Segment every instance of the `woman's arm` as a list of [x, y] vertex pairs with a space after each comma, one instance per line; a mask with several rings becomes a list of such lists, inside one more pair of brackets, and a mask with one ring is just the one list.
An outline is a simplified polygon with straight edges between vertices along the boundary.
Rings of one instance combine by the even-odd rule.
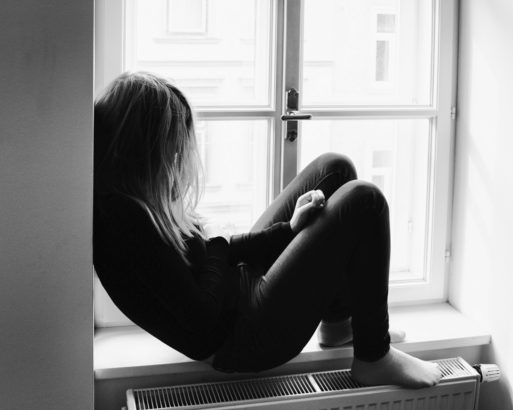
[[279, 222], [261, 231], [232, 236], [230, 243], [230, 260], [233, 264], [239, 261], [244, 261], [250, 263], [258, 263], [267, 266], [274, 262], [287, 246], [297, 233], [301, 231], [308, 223], [315, 211], [323, 208], [325, 204], [325, 200], [323, 192], [319, 190], [313, 190], [302, 195], [298, 198], [294, 212], [291, 218], [290, 222]]
[[249, 263], [255, 263], [265, 265], [272, 263], [283, 251], [294, 237], [294, 233], [292, 230], [289, 222], [279, 222], [261, 231], [242, 234], [232, 236], [230, 242], [230, 262], [233, 264], [243, 261]]

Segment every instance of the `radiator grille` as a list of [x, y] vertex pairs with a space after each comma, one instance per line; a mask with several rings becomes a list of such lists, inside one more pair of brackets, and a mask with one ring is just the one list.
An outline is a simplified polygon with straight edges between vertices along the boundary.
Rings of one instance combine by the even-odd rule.
[[247, 380], [201, 384], [148, 389], [133, 390], [134, 398], [138, 409], [161, 409], [241, 401], [269, 398], [288, 397], [296, 397], [317, 392], [309, 380], [307, 375], [293, 375]]
[[[134, 389], [127, 392], [136, 410], [156, 409], [169, 409], [211, 406], [215, 404], [231, 403], [269, 399], [312, 397], [319, 393], [351, 390], [363, 387], [353, 380], [349, 370], [339, 370], [295, 375], [290, 375], [223, 382], [207, 383], [145, 389]], [[475, 377], [477, 373], [462, 358], [437, 360], [443, 373], [442, 381], [470, 376]]]
[[350, 370], [343, 370], [339, 371], [316, 373], [312, 374], [312, 377], [319, 387], [320, 391], [326, 392], [327, 391], [337, 391], [358, 388], [362, 386], [351, 378]]

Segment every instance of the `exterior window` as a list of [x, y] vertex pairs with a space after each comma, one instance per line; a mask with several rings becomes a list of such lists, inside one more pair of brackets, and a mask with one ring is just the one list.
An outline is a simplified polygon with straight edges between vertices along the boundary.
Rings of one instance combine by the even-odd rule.
[[390, 54], [390, 40], [378, 40], [376, 43], [376, 75], [375, 77], [376, 81], [389, 81]]
[[376, 56], [375, 63], [376, 70], [375, 71], [375, 82], [389, 82], [391, 78], [392, 51], [392, 47], [395, 42], [396, 24], [396, 14], [384, 14], [378, 13], [376, 16], [376, 48], [375, 52]]
[[396, 27], [395, 29], [396, 23], [396, 16], [393, 14], [377, 14], [377, 32], [380, 33], [395, 33]]

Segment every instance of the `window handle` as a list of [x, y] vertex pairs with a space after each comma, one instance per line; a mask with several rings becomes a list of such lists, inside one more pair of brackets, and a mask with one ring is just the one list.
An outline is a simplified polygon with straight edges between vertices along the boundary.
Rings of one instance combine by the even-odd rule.
[[304, 113], [297, 111], [287, 111], [287, 113], [282, 115], [281, 118], [282, 121], [293, 121], [304, 120], [308, 120], [312, 118], [312, 115], [308, 113]]
[[281, 116], [281, 120], [287, 122], [285, 139], [290, 142], [294, 142], [297, 138], [298, 134], [298, 120], [309, 120], [313, 117], [311, 114], [298, 111], [299, 103], [299, 93], [296, 89], [292, 88], [286, 92], [286, 105], [287, 109], [286, 113]]
[[299, 100], [299, 93], [296, 89], [292, 88], [286, 92], [286, 105], [287, 109], [286, 113], [281, 116], [281, 121], [288, 121], [307, 120], [311, 119], [312, 115], [308, 113], [298, 112]]

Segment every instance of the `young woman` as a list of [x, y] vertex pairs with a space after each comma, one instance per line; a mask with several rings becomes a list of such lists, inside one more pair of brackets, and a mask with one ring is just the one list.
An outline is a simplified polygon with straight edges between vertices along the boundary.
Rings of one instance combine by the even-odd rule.
[[[94, 264], [103, 285], [118, 307], [135, 323], [168, 345], [196, 360], [206, 360], [216, 369], [228, 372], [260, 371], [285, 363], [300, 352], [320, 323], [324, 333], [336, 331], [351, 317], [354, 344], [353, 377], [363, 385], [394, 384], [410, 387], [430, 386], [438, 382], [441, 376], [437, 365], [416, 359], [390, 346], [387, 305], [390, 241], [387, 203], [380, 191], [371, 184], [357, 180], [355, 168], [346, 157], [334, 154], [323, 155], [306, 167], [273, 202], [247, 235], [207, 235], [194, 211], [198, 196], [200, 170], [191, 108], [182, 93], [166, 80], [148, 73], [125, 73], [115, 80], [95, 103], [95, 155]], [[333, 333], [326, 341], [338, 339]]]

